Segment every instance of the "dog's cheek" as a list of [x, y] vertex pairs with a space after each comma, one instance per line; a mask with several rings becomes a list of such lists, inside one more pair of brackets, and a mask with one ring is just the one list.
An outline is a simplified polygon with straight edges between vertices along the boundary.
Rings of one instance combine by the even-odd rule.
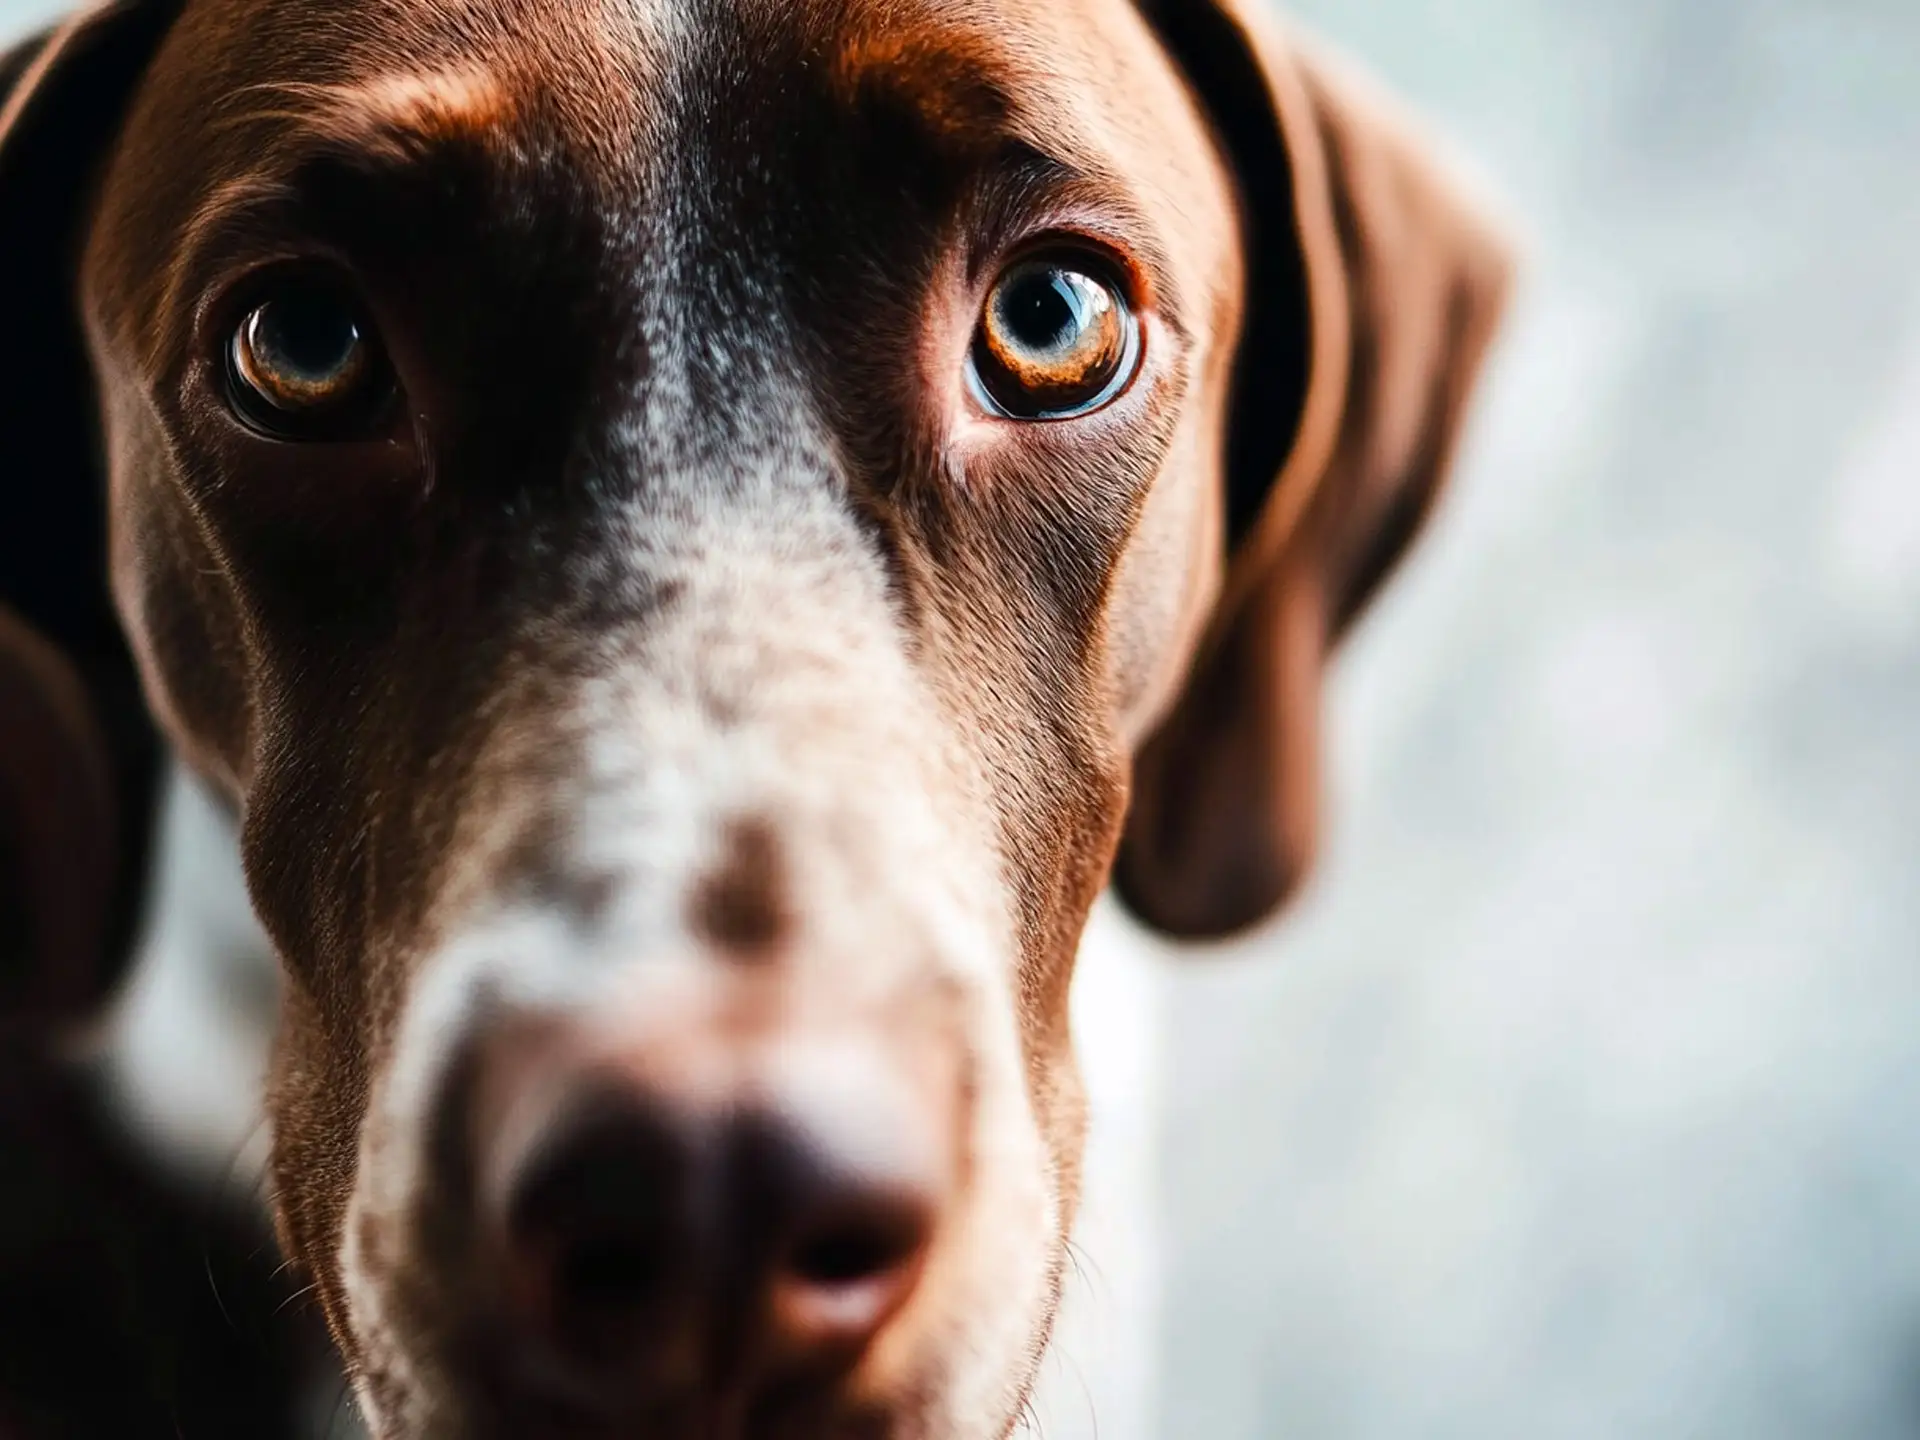
[[339, 1046], [330, 1044], [318, 1012], [297, 987], [288, 987], [269, 1078], [267, 1108], [272, 1134], [272, 1205], [283, 1252], [314, 1284], [329, 1327], [352, 1369], [359, 1367], [359, 1346], [347, 1323], [346, 1283], [341, 1263], [344, 1220], [355, 1179], [365, 1092], [364, 1077]]
[[1106, 618], [1108, 672], [1120, 734], [1130, 749], [1139, 744], [1169, 707], [1183, 679], [1223, 576], [1225, 547], [1220, 482], [1206, 442], [1208, 424], [1218, 422], [1218, 404], [1199, 405], [1185, 423], [1142, 508], [1140, 519], [1116, 568]]
[[193, 769], [235, 796], [248, 766], [250, 704], [246, 677], [244, 631], [237, 604], [223, 567], [183, 508], [164, 494], [166, 479], [135, 472], [116, 478], [116, 515], [112, 540], [112, 581], [118, 610], [135, 652], [149, 704], [168, 738]]
[[1062, 1240], [1071, 1233], [1078, 1208], [1088, 1120], [1087, 1092], [1071, 1041], [1030, 1060], [1030, 1089], [1035, 1098], [1036, 1119], [1051, 1159], [1061, 1220]]

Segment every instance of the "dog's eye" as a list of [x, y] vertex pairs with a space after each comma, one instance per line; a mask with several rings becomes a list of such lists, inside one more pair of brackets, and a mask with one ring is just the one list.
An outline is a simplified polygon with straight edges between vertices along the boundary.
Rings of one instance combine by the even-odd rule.
[[277, 438], [304, 439], [340, 438], [364, 431], [381, 414], [392, 390], [391, 376], [368, 323], [357, 308], [331, 286], [310, 282], [284, 285], [257, 302], [234, 330], [228, 349], [229, 390], [236, 409], [248, 424]]
[[1101, 267], [1087, 257], [1055, 257], [1018, 260], [1002, 273], [989, 292], [969, 356], [969, 378], [977, 399], [993, 413], [1020, 420], [1058, 420], [1085, 414], [1112, 400], [1127, 385], [1138, 363], [1140, 328], [1118, 286], [1097, 273]]

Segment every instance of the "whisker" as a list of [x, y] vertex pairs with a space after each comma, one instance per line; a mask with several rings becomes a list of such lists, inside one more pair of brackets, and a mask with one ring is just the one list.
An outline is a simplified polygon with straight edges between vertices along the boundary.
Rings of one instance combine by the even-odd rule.
[[200, 1243], [203, 1271], [223, 1320], [229, 1330], [237, 1334], [241, 1333], [229, 1310], [214, 1270], [208, 1227], [228, 1205], [228, 1192], [238, 1171], [240, 1159], [265, 1125], [265, 1118], [261, 1117], [232, 1150], [211, 1191], [209, 1208], [201, 1230]]
[[223, 1320], [229, 1330], [236, 1334], [240, 1332], [229, 1311], [215, 1274], [211, 1251], [203, 1235], [201, 1248], [204, 1274]]
[[295, 1304], [308, 1298], [317, 1292], [319, 1286], [317, 1281], [308, 1284], [292, 1292], [280, 1301], [273, 1312], [275, 1316], [282, 1314]]
[[1075, 1277], [1087, 1286], [1090, 1291], [1104, 1298], [1110, 1294], [1111, 1288], [1110, 1281], [1099, 1261], [1070, 1238], [1065, 1245], [1065, 1254]]
[[1042, 1433], [1042, 1425], [1031, 1395], [1021, 1401], [1018, 1423], [1020, 1430], [1040, 1440]]
[[[229, 1193], [239, 1172], [239, 1162], [268, 1123], [263, 1114], [254, 1123], [235, 1147], [231, 1150], [213, 1190], [212, 1199], [216, 1209], [225, 1207], [233, 1197]], [[257, 1176], [254, 1182], [255, 1191], [262, 1182]]]

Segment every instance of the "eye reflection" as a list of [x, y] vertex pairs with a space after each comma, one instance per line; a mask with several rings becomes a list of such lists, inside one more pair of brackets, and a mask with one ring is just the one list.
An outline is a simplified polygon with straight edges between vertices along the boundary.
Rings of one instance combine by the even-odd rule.
[[1097, 275], [1086, 261], [1070, 257], [1038, 257], [1015, 262], [997, 279], [987, 298], [969, 357], [969, 378], [977, 397], [989, 410], [1011, 419], [1068, 419], [1100, 407], [1119, 393], [1137, 366], [1140, 328], [1118, 288]]
[[252, 427], [277, 438], [304, 439], [342, 438], [364, 430], [381, 412], [393, 386], [372, 331], [356, 307], [333, 287], [315, 282], [289, 282], [255, 304], [232, 333], [228, 351], [229, 393], [236, 412]]

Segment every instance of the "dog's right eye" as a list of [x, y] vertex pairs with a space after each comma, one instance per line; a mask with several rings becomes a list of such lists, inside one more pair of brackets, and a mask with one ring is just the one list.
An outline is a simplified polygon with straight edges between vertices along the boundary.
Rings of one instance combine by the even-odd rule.
[[1098, 410], [1123, 390], [1139, 365], [1142, 332], [1120, 285], [1108, 276], [1109, 265], [1089, 255], [1068, 252], [1040, 255], [1016, 261], [999, 276], [988, 295], [968, 359], [968, 378], [975, 397], [989, 413], [1016, 420], [1066, 420]]
[[249, 427], [278, 439], [309, 440], [357, 438], [382, 417], [393, 392], [392, 376], [371, 327], [359, 308], [332, 286], [314, 282], [284, 284], [257, 301], [235, 328], [228, 346], [228, 390], [235, 411]]

